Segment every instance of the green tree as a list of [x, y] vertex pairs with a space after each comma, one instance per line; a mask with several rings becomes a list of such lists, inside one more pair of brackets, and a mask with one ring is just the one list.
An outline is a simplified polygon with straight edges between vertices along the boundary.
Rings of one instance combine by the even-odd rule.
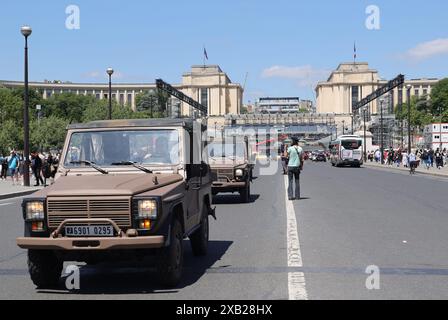
[[[104, 100], [99, 100], [101, 101], [96, 101], [88, 106], [84, 111], [82, 118], [82, 122], [86, 122], [100, 120], [104, 120], [108, 118], [108, 101]], [[131, 119], [148, 118], [147, 114], [140, 112], [135, 112], [128, 106], [121, 106], [114, 101], [113, 100], [112, 111], [112, 119]]]
[[1, 151], [4, 155], [9, 154], [9, 151], [13, 149], [19, 150], [23, 150], [23, 130], [22, 126], [18, 126], [14, 120], [9, 119], [2, 123], [0, 130], [0, 147]]
[[30, 124], [30, 145], [32, 150], [47, 151], [54, 148], [58, 149], [62, 149], [64, 143], [66, 132], [66, 128], [69, 123], [68, 119], [65, 119], [54, 116], [50, 116], [42, 119], [39, 121], [34, 119]]
[[22, 99], [18, 96], [13, 94], [11, 90], [4, 88], [0, 88], [0, 121], [2, 125], [6, 121], [10, 120], [14, 121], [18, 126], [21, 121], [23, 121], [23, 103]]
[[[422, 127], [426, 125], [431, 124], [434, 120], [434, 116], [429, 112], [431, 108], [431, 102], [424, 98], [412, 97], [411, 100], [410, 112], [411, 114], [411, 125], [413, 126]], [[408, 107], [406, 103], [401, 106], [401, 108], [397, 105], [395, 108], [396, 119], [400, 120], [408, 120]]]
[[[38, 105], [42, 105], [44, 104], [44, 100], [42, 96], [42, 92], [33, 88], [29, 88], [29, 117], [30, 121], [31, 121], [36, 118], [37, 118], [36, 106]], [[20, 122], [23, 118], [24, 94], [24, 88], [19, 88], [17, 89], [13, 89], [12, 88], [11, 93], [21, 101], [21, 111]]]
[[82, 121], [84, 111], [91, 105], [95, 104], [96, 100], [93, 96], [89, 96], [77, 95], [73, 93], [61, 93], [63, 94], [58, 94], [51, 97], [44, 102], [43, 112], [46, 117], [53, 116], [65, 119], [69, 121], [69, 123], [78, 123]]
[[167, 103], [169, 98], [168, 94], [162, 91], [158, 90], [149, 90], [136, 96], [136, 108], [138, 112], [146, 113], [149, 117], [156, 118], [163, 118], [166, 114], [167, 108]]
[[433, 88], [431, 92], [431, 101], [432, 113], [437, 116], [438, 121], [440, 120], [439, 116], [442, 116], [442, 122], [448, 122], [448, 78], [445, 78], [437, 83]]

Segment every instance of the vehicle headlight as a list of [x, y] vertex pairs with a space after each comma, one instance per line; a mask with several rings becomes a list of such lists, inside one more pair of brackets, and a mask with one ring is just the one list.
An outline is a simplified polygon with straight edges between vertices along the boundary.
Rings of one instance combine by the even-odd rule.
[[156, 219], [157, 217], [157, 201], [153, 200], [139, 200], [138, 203], [138, 218], [141, 219]]
[[238, 177], [242, 177], [244, 175], [244, 171], [242, 169], [238, 169], [235, 171], [235, 175]]
[[44, 207], [44, 203], [40, 201], [33, 201], [35, 202], [30, 202], [26, 203], [26, 219], [34, 221], [39, 220], [44, 220], [45, 218]]

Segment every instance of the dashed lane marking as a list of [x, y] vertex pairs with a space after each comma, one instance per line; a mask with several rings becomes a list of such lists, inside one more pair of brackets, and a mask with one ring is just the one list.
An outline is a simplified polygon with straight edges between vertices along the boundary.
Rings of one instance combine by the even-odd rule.
[[[285, 179], [285, 194], [287, 218], [287, 257], [288, 267], [293, 268], [299, 268], [303, 267], [302, 257], [300, 247], [299, 235], [296, 216], [294, 206], [292, 201], [289, 201], [287, 192], [288, 186], [288, 181], [286, 176]], [[306, 288], [305, 276], [303, 272], [288, 272], [288, 286], [289, 300], [308, 300], [308, 296]]]

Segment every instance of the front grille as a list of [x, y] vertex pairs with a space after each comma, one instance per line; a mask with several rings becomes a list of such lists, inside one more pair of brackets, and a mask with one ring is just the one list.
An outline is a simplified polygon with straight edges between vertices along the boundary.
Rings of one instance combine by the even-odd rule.
[[233, 180], [234, 178], [234, 170], [232, 169], [215, 169], [212, 171], [216, 174], [218, 181], [222, 181]]
[[70, 198], [50, 198], [47, 200], [48, 226], [51, 228], [57, 228], [65, 219], [84, 219], [105, 218], [113, 220], [120, 227], [130, 227], [131, 225], [130, 198], [112, 198], [110, 199], [102, 197], [100, 198], [78, 198], [74, 199]]

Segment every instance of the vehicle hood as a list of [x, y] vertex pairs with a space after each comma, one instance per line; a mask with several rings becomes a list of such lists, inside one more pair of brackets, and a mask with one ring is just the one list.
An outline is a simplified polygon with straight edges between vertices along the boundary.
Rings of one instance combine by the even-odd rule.
[[33, 196], [47, 196], [52, 197], [65, 196], [63, 197], [72, 196], [130, 196], [163, 187], [170, 184], [182, 181], [182, 176], [178, 174], [110, 174], [108, 175], [95, 175], [73, 176], [65, 176], [58, 178], [53, 185], [38, 192]]

